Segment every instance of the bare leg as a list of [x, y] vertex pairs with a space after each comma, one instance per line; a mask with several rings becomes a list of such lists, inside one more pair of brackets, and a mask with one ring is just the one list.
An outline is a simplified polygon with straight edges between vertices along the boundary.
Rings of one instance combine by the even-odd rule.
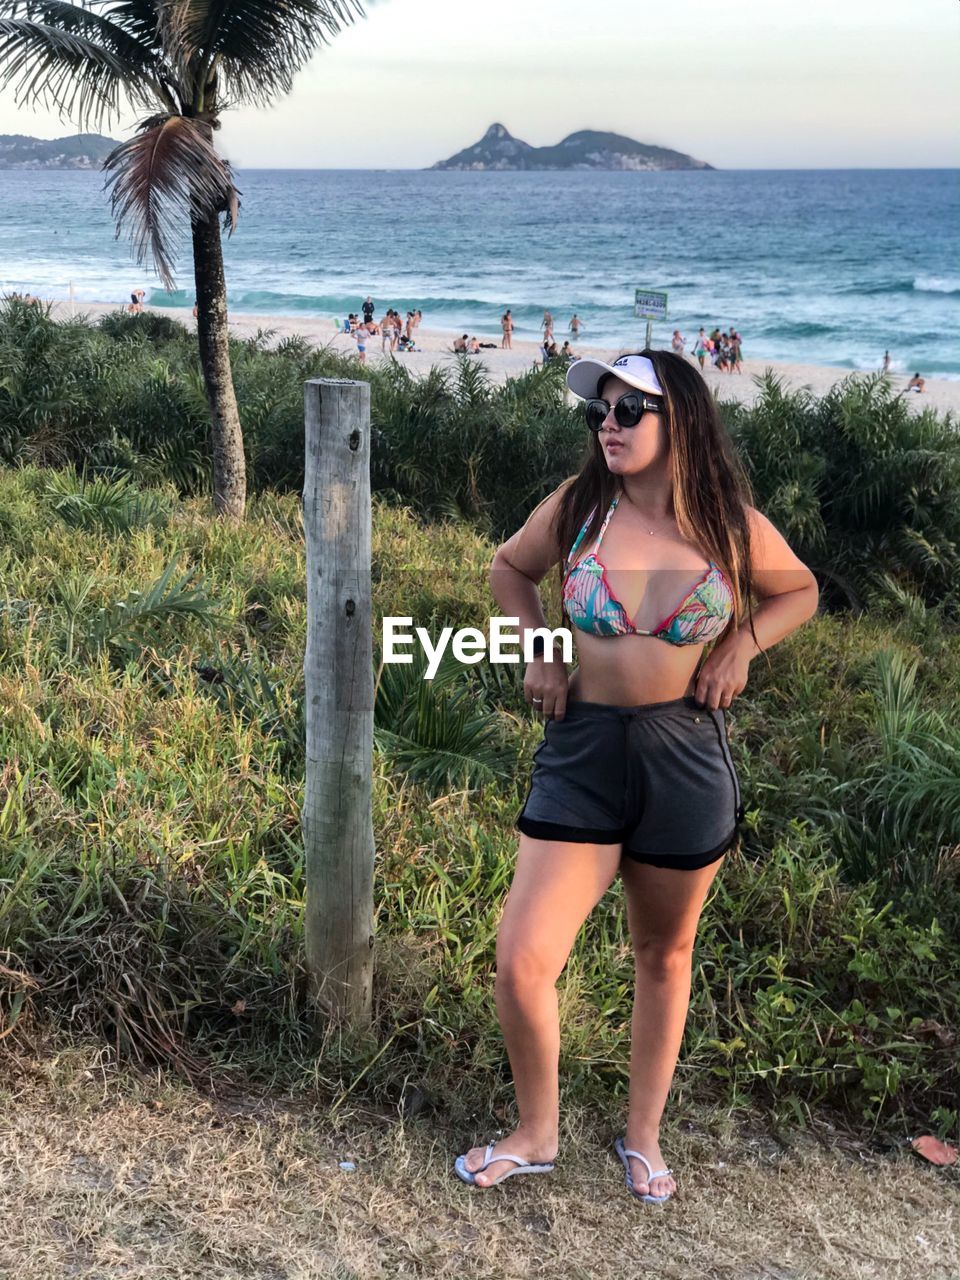
[[[497, 1008], [511, 1066], [520, 1121], [517, 1129], [494, 1146], [530, 1160], [547, 1161], [556, 1157], [559, 1125], [559, 1026], [556, 984], [581, 926], [618, 873], [621, 845], [576, 844], [535, 839], [521, 834], [515, 872], [498, 930], [496, 990]], [[514, 1166], [510, 1161], [494, 1162], [476, 1177], [477, 1185], [486, 1185]], [[473, 1172], [482, 1164], [485, 1148], [476, 1147], [466, 1154], [466, 1168]]]
[[[701, 910], [712, 882], [722, 864], [722, 858], [699, 870], [685, 871], [650, 866], [624, 858], [621, 867], [627, 901], [628, 919], [635, 952], [636, 986], [632, 1025], [629, 1107], [625, 1146], [644, 1153], [655, 1169], [666, 1167], [659, 1145], [659, 1127], [679, 1053], [690, 998], [692, 953]], [[631, 1172], [635, 1188], [642, 1194], [664, 1195], [677, 1187], [672, 1177], [655, 1178], [648, 1189], [646, 1168], [637, 1160], [631, 1158]]]

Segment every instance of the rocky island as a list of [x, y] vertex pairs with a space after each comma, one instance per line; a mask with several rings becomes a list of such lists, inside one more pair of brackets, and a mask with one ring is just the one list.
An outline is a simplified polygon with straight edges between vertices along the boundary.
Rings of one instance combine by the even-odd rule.
[[450, 157], [431, 166], [432, 170], [624, 170], [647, 171], [688, 169], [711, 170], [714, 166], [678, 151], [642, 143], [615, 133], [585, 130], [571, 134], [554, 146], [535, 147], [511, 135], [504, 125], [495, 122], [489, 127], [481, 140]]
[[106, 156], [119, 144], [116, 140], [97, 134], [79, 134], [57, 139], [40, 139], [23, 135], [0, 135], [0, 169], [77, 170], [98, 170]]

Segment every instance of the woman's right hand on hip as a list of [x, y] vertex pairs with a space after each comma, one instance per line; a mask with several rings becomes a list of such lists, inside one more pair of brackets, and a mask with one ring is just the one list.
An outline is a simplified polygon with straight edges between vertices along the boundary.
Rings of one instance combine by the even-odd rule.
[[555, 653], [551, 662], [544, 657], [535, 658], [527, 665], [524, 678], [524, 698], [536, 714], [542, 714], [544, 718], [560, 720], [564, 718], [568, 693], [568, 677], [565, 666], [559, 656]]

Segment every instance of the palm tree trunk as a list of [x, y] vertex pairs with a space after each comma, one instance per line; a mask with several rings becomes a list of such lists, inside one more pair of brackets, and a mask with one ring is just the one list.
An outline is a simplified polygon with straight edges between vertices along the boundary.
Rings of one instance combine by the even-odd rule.
[[244, 518], [246, 496], [246, 474], [242, 432], [230, 364], [226, 293], [219, 214], [213, 212], [201, 220], [194, 220], [192, 227], [194, 264], [198, 312], [197, 321], [200, 360], [211, 417], [214, 505], [217, 515]]

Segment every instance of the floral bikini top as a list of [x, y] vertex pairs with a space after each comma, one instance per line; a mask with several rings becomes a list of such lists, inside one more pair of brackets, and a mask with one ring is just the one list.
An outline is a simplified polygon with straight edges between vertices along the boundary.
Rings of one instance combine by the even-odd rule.
[[601, 527], [594, 548], [580, 562], [570, 567], [595, 511], [589, 513], [567, 558], [563, 587], [563, 600], [569, 618], [578, 629], [597, 636], [650, 635], [676, 645], [705, 643], [716, 639], [723, 631], [733, 610], [733, 592], [721, 569], [712, 561], [701, 579], [666, 619], [650, 632], [636, 628], [611, 590], [606, 578], [604, 565], [596, 558], [600, 543], [619, 500], [619, 494], [613, 500]]

